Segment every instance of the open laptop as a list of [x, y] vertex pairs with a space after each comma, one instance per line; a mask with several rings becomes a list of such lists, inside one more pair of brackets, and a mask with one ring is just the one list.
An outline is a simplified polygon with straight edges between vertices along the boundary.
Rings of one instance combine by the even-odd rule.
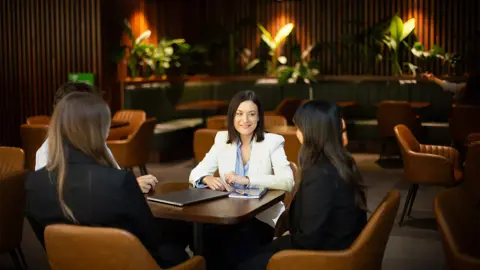
[[229, 196], [229, 192], [216, 191], [208, 189], [190, 188], [188, 189], [161, 194], [150, 196], [149, 195], [148, 200], [156, 202], [163, 203], [180, 207], [192, 204], [210, 200], [221, 198]]

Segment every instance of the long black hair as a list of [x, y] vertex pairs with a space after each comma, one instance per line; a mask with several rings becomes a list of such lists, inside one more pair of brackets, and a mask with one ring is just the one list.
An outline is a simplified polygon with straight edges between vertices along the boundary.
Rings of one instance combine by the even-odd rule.
[[303, 133], [303, 143], [300, 149], [299, 158], [299, 163], [303, 171], [313, 165], [321, 158], [327, 158], [335, 167], [343, 180], [347, 182], [354, 190], [356, 204], [360, 209], [367, 210], [366, 202], [365, 187], [361, 176], [357, 168], [355, 161], [349, 151], [343, 146], [342, 137], [342, 122], [339, 109], [335, 104], [326, 101], [317, 100], [310, 101], [300, 106], [295, 115], [293, 120], [298, 129]]

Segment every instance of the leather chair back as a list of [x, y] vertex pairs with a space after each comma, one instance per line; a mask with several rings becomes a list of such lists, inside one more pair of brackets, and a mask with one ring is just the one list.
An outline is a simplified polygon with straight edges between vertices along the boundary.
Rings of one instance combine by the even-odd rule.
[[21, 131], [22, 143], [22, 147], [25, 152], [26, 160], [26, 167], [31, 170], [35, 170], [36, 153], [37, 151], [45, 141], [47, 137], [48, 129], [48, 125], [34, 125], [24, 124], [20, 127]]
[[211, 148], [213, 146], [216, 134], [217, 134], [218, 130], [214, 129], [210, 129], [206, 128], [207, 129], [199, 129], [195, 131], [194, 138], [194, 153], [195, 161], [198, 163], [202, 161], [205, 156]]
[[264, 118], [265, 123], [264, 125], [266, 129], [273, 127], [280, 126], [287, 126], [287, 120], [284, 116], [278, 115], [265, 115]]
[[50, 116], [44, 115], [40, 115], [36, 116], [32, 116], [27, 118], [26, 120], [26, 124], [33, 125], [49, 125], [51, 118]]
[[139, 127], [135, 130], [131, 136], [124, 140], [115, 140], [107, 141], [107, 144], [111, 151], [115, 159], [121, 168], [129, 168], [147, 164], [150, 156], [150, 152], [151, 144], [154, 133], [155, 126], [158, 121], [154, 118], [150, 118], [141, 123]]
[[378, 105], [377, 112], [376, 116], [378, 124], [378, 130], [381, 137], [395, 137], [394, 128], [396, 125], [403, 124], [415, 133], [419, 131], [421, 127], [421, 123], [417, 119], [414, 111], [410, 104], [406, 101], [402, 101], [384, 100]]
[[23, 160], [22, 158], [16, 166], [8, 165], [8, 167], [12, 170], [8, 172], [3, 171], [0, 175], [0, 254], [20, 247], [22, 241], [24, 214], [26, 198], [25, 183], [27, 172], [23, 167]]
[[386, 245], [394, 223], [400, 200], [400, 194], [398, 190], [391, 190], [385, 197], [370, 218], [365, 227], [349, 249], [338, 251], [315, 251], [293, 250], [287, 250], [277, 253], [271, 258], [267, 267], [268, 270], [293, 269], [325, 269], [348, 270], [381, 270]]
[[423, 145], [418, 142], [410, 130], [404, 125], [397, 125], [394, 129], [401, 151], [406, 179], [413, 183], [419, 184], [438, 185], [450, 186], [461, 180], [463, 172], [461, 171], [459, 163], [459, 155], [457, 151], [451, 147], [431, 145]]
[[224, 130], [228, 129], [227, 128], [227, 116], [223, 115], [215, 115], [217, 116], [208, 117], [207, 121], [206, 126], [207, 129]]
[[122, 121], [128, 122], [130, 124], [126, 127], [122, 127], [122, 130], [128, 129], [127, 134], [133, 135], [133, 134], [140, 126], [145, 120], [146, 122], [146, 115], [145, 111], [139, 110], [120, 110], [115, 113], [113, 117], [113, 120]]
[[0, 147], [0, 176], [9, 174], [13, 172], [17, 172], [23, 170], [25, 167], [25, 157], [24, 152], [21, 148], [9, 147]]
[[285, 197], [283, 201], [285, 205], [285, 208], [288, 209], [294, 196], [295, 196], [296, 192], [298, 189], [300, 182], [300, 177], [298, 167], [295, 163], [290, 161], [290, 167], [294, 176], [294, 180], [295, 184], [293, 190], [285, 195]]
[[[480, 201], [478, 195], [473, 196], [464, 188], [463, 183], [459, 186], [442, 191], [435, 199], [434, 204], [434, 210], [439, 229], [441, 234], [447, 263], [450, 269], [455, 270], [480, 269], [480, 243], [479, 239], [480, 217]], [[479, 161], [476, 166], [480, 166]]]
[[290, 98], [286, 98], [276, 107], [275, 111], [274, 111], [276, 115], [280, 115], [284, 117], [287, 121], [288, 126], [289, 125], [293, 125], [293, 118], [296, 112], [299, 107], [303, 102], [303, 100], [299, 99]]
[[[48, 258], [52, 270], [103, 270], [107, 269], [130, 270], [142, 269], [143, 270], [157, 270], [161, 269], [140, 241], [133, 235], [126, 231], [114, 228], [94, 227], [79, 226], [62, 224], [48, 225], [45, 231], [45, 241]], [[185, 262], [172, 268], [174, 270], [183, 270], [190, 269], [201, 270], [205, 269], [205, 262], [202, 257], [196, 256]]]

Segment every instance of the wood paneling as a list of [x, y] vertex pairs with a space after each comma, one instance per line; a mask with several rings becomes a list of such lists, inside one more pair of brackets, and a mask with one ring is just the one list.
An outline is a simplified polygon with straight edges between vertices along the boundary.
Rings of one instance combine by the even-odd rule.
[[[216, 0], [190, 0], [190, 4], [196, 7], [194, 17], [207, 20], [229, 26], [243, 18], [250, 17], [262, 24], [272, 33], [276, 33], [285, 24], [291, 22], [295, 24], [294, 34], [290, 37], [282, 50], [286, 56], [290, 56], [289, 44], [299, 43], [304, 48], [310, 44], [321, 43], [325, 46], [316, 57], [323, 66], [323, 72], [327, 74], [362, 74], [367, 73], [361, 61], [361, 51], [355, 47], [345, 49], [341, 41], [343, 35], [358, 33], [362, 30], [396, 14], [404, 20], [414, 17], [418, 23], [415, 32], [421, 42], [429, 49], [435, 44], [442, 46], [449, 52], [458, 52], [465, 56], [464, 64], [474, 66], [473, 56], [476, 48], [480, 47], [479, 37], [480, 31], [480, 1], [460, 0], [366, 0], [359, 1], [341, 0], [238, 0], [234, 1]], [[255, 55], [259, 55], [260, 31], [254, 26], [241, 30], [241, 45], [251, 49]], [[375, 66], [372, 74], [385, 75], [390, 74], [390, 65], [387, 59]], [[218, 73], [224, 72], [227, 66], [226, 60], [228, 53], [225, 48], [216, 64]], [[196, 23], [188, 23], [189, 33], [199, 32], [202, 22], [197, 19]], [[431, 71], [442, 74], [440, 63], [434, 63], [427, 68]], [[410, 56], [404, 55], [404, 60], [413, 60]], [[188, 21], [196, 20], [189, 16]], [[186, 36], [194, 40], [194, 36]], [[458, 72], [463, 72], [462, 66]]]
[[[54, 93], [61, 84], [67, 81], [69, 72], [83, 72], [94, 73], [96, 78], [96, 85], [102, 86], [101, 34], [100, 27], [100, 0], [2, 0], [0, 14], [1, 27], [0, 34], [1, 45], [0, 52], [0, 127], [0, 145], [20, 145], [19, 126], [30, 116], [51, 113]], [[105, 99], [109, 99], [109, 92]]]

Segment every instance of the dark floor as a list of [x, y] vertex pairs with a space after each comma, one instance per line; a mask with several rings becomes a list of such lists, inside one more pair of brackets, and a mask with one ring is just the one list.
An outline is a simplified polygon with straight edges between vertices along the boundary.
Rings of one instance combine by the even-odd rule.
[[[436, 226], [432, 209], [434, 197], [442, 188], [428, 187], [420, 187], [417, 193], [416, 201], [411, 214], [416, 218], [408, 218], [400, 229], [397, 224], [395, 224], [387, 246], [383, 265], [383, 269], [389, 270], [446, 269], [442, 244]], [[368, 203], [369, 209], [374, 210], [388, 191], [393, 188], [400, 189], [403, 200], [408, 190], [408, 184], [402, 181], [403, 169], [384, 169], [375, 163], [378, 155], [364, 154], [355, 154], [354, 156], [365, 180], [369, 187], [368, 196]], [[45, 253], [33, 233], [29, 225], [25, 221], [22, 247], [30, 270], [44, 270], [49, 269]], [[170, 182], [187, 181], [190, 170], [195, 166], [192, 160], [168, 164], [150, 164], [148, 168], [149, 172], [157, 176], [160, 181]], [[13, 265], [8, 254], [0, 255], [0, 269], [13, 269]], [[401, 201], [400, 208], [404, 207]]]

